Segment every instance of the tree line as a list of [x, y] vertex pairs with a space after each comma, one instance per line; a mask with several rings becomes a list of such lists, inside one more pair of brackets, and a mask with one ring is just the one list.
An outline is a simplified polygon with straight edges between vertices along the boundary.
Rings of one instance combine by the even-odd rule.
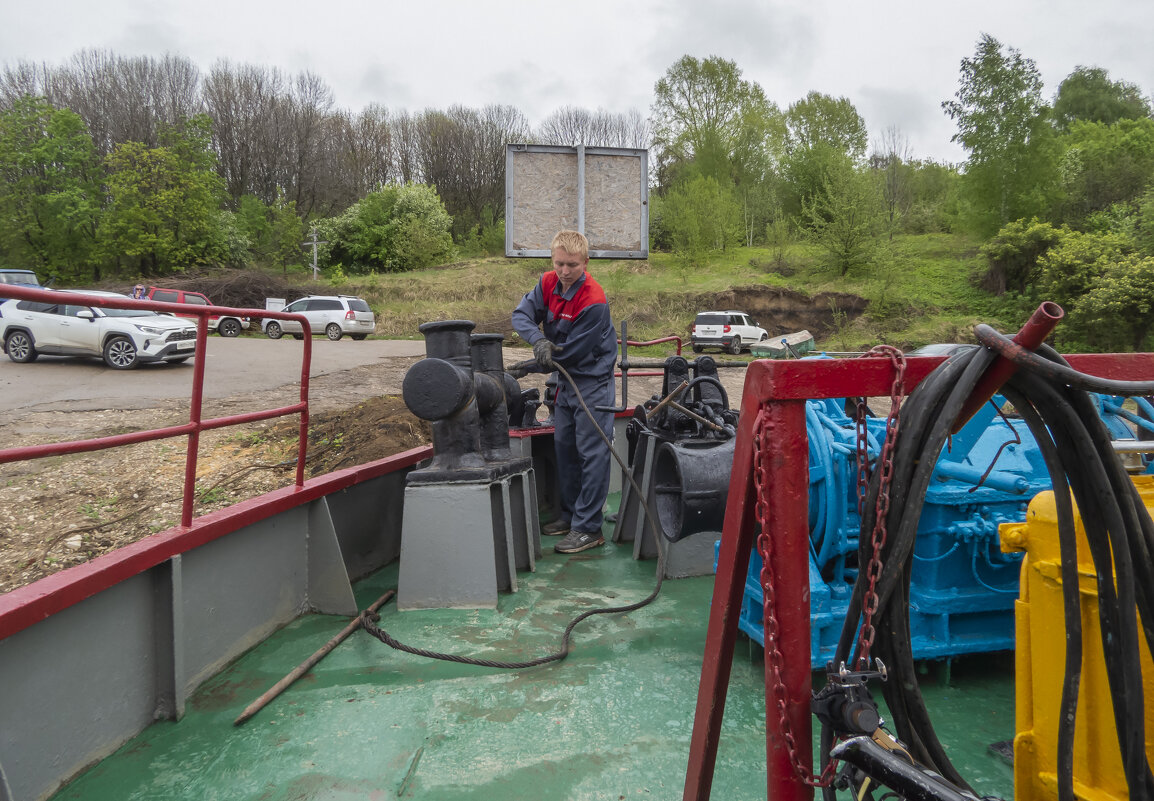
[[[1149, 327], [1130, 301], [1154, 252], [1154, 122], [1149, 101], [1135, 85], [1113, 79], [1100, 67], [1078, 67], [1048, 100], [1034, 62], [985, 34], [972, 55], [961, 59], [957, 94], [941, 104], [968, 156], [959, 166], [915, 157], [899, 127], [871, 134], [850, 99], [812, 92], [782, 108], [730, 60], [683, 56], [656, 82], [648, 115], [560, 107], [535, 127], [513, 106], [453, 107], [412, 112], [373, 105], [355, 113], [335, 107], [332, 90], [315, 74], [220, 62], [205, 74], [182, 56], [128, 58], [85, 50], [60, 67], [22, 62], [0, 72], [0, 252], [6, 260], [75, 282], [109, 276], [159, 276], [203, 265], [299, 265], [308, 228], [318, 231], [324, 267], [350, 272], [411, 269], [468, 254], [502, 251], [505, 145], [510, 142], [650, 148], [651, 248], [672, 251], [681, 266], [702, 267], [717, 250], [750, 245], [782, 247], [801, 238], [817, 245], [840, 275], [884, 269], [894, 235], [965, 230], [986, 242], [987, 268], [974, 278], [1004, 304], [1029, 305], [1040, 292], [1076, 294], [1050, 298], [1069, 306], [1098, 291], [1079, 311], [1089, 320], [1131, 305], [1124, 340], [1140, 343]], [[1058, 260], [1055, 243], [1077, 240], [1095, 267]], [[1089, 324], [1078, 336], [1090, 347], [1108, 346]], [[1084, 276], [1080, 284], [1047, 279], [1064, 270]]]
[[[383, 208], [411, 218], [394, 221], [429, 242], [419, 258], [404, 260], [405, 269], [427, 263], [455, 247], [495, 251], [503, 248], [505, 143], [598, 143], [606, 146], [647, 147], [647, 123], [637, 111], [623, 114], [561, 107], [532, 130], [523, 114], [511, 106], [453, 107], [412, 112], [371, 105], [358, 113], [336, 108], [332, 90], [312, 72], [288, 75], [274, 68], [220, 62], [205, 75], [186, 57], [123, 57], [104, 51], [83, 51], [61, 66], [21, 62], [0, 71], [0, 209], [0, 252], [10, 261], [73, 280], [122, 274], [159, 275], [199, 265], [256, 262], [275, 265], [301, 262], [300, 242], [314, 222], [335, 236], [351, 223], [377, 221]], [[346, 242], [329, 250], [354, 259], [345, 270], [399, 269], [398, 259], [362, 261], [373, 244]], [[441, 212], [417, 226], [408, 207], [427, 209], [431, 197]]]
[[892, 275], [894, 255], [887, 245], [896, 234], [963, 231], [979, 239], [987, 263], [971, 279], [991, 294], [991, 309], [1022, 320], [1043, 299], [1058, 302], [1070, 312], [1058, 339], [1072, 348], [1129, 349], [1154, 346], [1154, 127], [1150, 100], [1132, 83], [1112, 79], [1104, 68], [1079, 66], [1046, 99], [1037, 65], [1018, 51], [983, 33], [972, 56], [961, 59], [957, 92], [941, 108], [958, 125], [954, 138], [968, 154], [963, 164], [951, 165], [914, 158], [900, 129], [890, 128], [870, 139], [864, 120], [849, 99], [814, 92], [782, 109], [730, 60], [684, 56], [656, 83], [651, 118], [658, 171], [652, 213], [654, 241], [669, 248], [687, 265], [700, 269], [717, 249], [804, 239], [820, 248], [837, 274]]

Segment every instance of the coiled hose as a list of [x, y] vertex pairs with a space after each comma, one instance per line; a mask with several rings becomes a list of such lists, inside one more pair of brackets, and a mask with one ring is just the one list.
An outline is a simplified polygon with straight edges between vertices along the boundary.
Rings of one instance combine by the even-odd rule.
[[[883, 569], [876, 583], [879, 605], [873, 620], [877, 635], [870, 655], [883, 659], [892, 678], [882, 686], [898, 737], [918, 761], [961, 787], [969, 787], [951, 763], [935, 732], [916, 681], [908, 614], [913, 549], [920, 514], [935, 462], [963, 406], [979, 380], [999, 355], [1014, 362], [1018, 370], [1000, 390], [1028, 425], [1044, 457], [1057, 504], [1065, 624], [1067, 635], [1057, 757], [1058, 801], [1073, 801], [1073, 745], [1082, 653], [1082, 639], [1073, 504], [1078, 506], [1095, 566], [1101, 634], [1120, 752], [1131, 798], [1154, 799], [1154, 778], [1145, 751], [1144, 703], [1140, 659], [1141, 635], [1154, 651], [1154, 524], [1117, 455], [1088, 391], [1132, 397], [1154, 395], [1154, 382], [1105, 380], [1074, 371], [1053, 348], [1042, 346], [1037, 353], [1022, 349], [987, 325], [974, 328], [982, 347], [955, 354], [916, 387], [902, 406], [902, 423], [894, 449], [890, 504], [886, 519], [888, 537], [882, 548]], [[866, 587], [862, 570], [853, 593], [834, 661], [851, 663], [850, 652], [855, 639]], [[880, 471], [876, 469], [865, 501], [858, 559], [863, 566], [870, 559]], [[823, 726], [822, 753], [825, 762], [834, 734]]]

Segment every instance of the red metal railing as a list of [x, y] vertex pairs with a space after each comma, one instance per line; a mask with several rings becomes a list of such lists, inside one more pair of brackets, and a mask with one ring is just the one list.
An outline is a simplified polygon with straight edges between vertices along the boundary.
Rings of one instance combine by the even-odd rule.
[[[0, 284], [0, 297], [54, 303], [64, 302], [117, 309], [145, 309], [197, 317], [197, 332], [193, 379], [190, 397], [189, 422], [181, 425], [97, 438], [0, 449], [0, 464], [59, 455], [92, 452], [120, 446], [181, 436], [187, 437], [187, 443], [182, 497], [181, 526], [188, 527], [192, 523], [199, 440], [200, 432], [300, 413], [299, 438], [295, 485], [298, 489], [304, 485], [304, 467], [306, 463], [309, 415], [308, 394], [312, 346], [310, 325], [303, 315], [278, 311], [195, 305], [68, 292], [66, 298], [57, 290]], [[259, 411], [202, 420], [208, 318], [213, 315], [266, 317], [300, 322], [304, 328], [303, 349], [300, 379], [300, 400], [297, 404]]]
[[[670, 342], [676, 342], [676, 355], [680, 356], [682, 353], [682, 337], [674, 335], [646, 341], [640, 341], [628, 340], [627, 343], [630, 348], [635, 347], [645, 347]], [[651, 370], [647, 371], [630, 371], [630, 375], [638, 377], [655, 376], [662, 376], [664, 373], [660, 370]], [[623, 373], [619, 370], [615, 372], [615, 377], [620, 377]], [[618, 345], [621, 345], [621, 339], [618, 339]]]

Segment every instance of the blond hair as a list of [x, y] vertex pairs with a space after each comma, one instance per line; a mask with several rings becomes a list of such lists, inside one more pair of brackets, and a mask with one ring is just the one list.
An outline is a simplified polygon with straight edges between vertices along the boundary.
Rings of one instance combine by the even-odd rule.
[[576, 231], [564, 230], [557, 233], [551, 242], [551, 251], [562, 250], [577, 256], [583, 261], [588, 259], [589, 248], [587, 239], [584, 235]]

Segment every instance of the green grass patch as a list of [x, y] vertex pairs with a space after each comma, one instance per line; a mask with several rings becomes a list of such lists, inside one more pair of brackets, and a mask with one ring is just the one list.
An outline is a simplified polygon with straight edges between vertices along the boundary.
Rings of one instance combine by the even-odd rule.
[[[958, 234], [931, 234], [882, 240], [871, 263], [841, 276], [817, 248], [800, 242], [776, 247], [737, 247], [710, 254], [705, 264], [689, 265], [671, 253], [652, 253], [647, 260], [592, 261], [590, 271], [606, 290], [615, 322], [626, 321], [630, 340], [649, 340], [672, 335], [686, 336], [697, 311], [715, 306], [715, 299], [738, 287], [779, 287], [812, 298], [821, 293], [856, 295], [866, 300], [865, 312], [855, 319], [836, 319], [814, 331], [820, 349], [857, 351], [882, 342], [910, 348], [934, 341], [972, 341], [972, 325], [985, 321], [1004, 330], [1016, 330], [1023, 321], [996, 319], [991, 298], [973, 285], [972, 276], [983, 267], [976, 239]], [[420, 339], [419, 324], [435, 320], [462, 319], [475, 321], [478, 331], [505, 333], [515, 343], [510, 321], [511, 310], [549, 266], [549, 260], [490, 257], [405, 273], [352, 276], [333, 290], [363, 296], [376, 311], [380, 337]]]

